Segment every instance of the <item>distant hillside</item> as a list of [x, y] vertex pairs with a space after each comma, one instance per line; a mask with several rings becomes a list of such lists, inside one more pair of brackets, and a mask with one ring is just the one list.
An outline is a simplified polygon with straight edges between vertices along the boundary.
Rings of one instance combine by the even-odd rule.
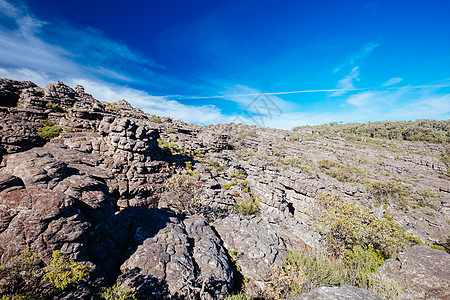
[[450, 143], [450, 120], [444, 120], [440, 121], [423, 119], [415, 121], [390, 121], [376, 122], [339, 124], [335, 122], [316, 126], [300, 126], [293, 129], [295, 131], [299, 131], [303, 129], [309, 129], [316, 133], [328, 135], [335, 135], [347, 137], [362, 137], [379, 138], [393, 140], [424, 141], [434, 143]]

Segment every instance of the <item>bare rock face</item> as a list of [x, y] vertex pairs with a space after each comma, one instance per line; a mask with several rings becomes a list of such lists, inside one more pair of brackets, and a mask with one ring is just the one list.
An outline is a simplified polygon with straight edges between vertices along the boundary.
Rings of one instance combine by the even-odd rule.
[[35, 84], [29, 81], [18, 81], [7, 79], [0, 79], [0, 100], [1, 106], [10, 107], [15, 107], [20, 97], [21, 92], [26, 89], [31, 88], [38, 88]]
[[321, 287], [314, 290], [308, 293], [303, 294], [301, 297], [293, 298], [287, 298], [290, 300], [359, 300], [357, 299], [366, 300], [380, 300], [384, 299], [374, 293], [370, 291], [360, 288], [352, 286], [344, 286], [340, 287]]
[[384, 275], [399, 282], [405, 288], [406, 292], [404, 299], [450, 299], [450, 254], [443, 251], [421, 246], [415, 246], [405, 250], [399, 254], [397, 259], [389, 259], [384, 262], [379, 271]]
[[151, 292], [165, 285], [168, 294], [157, 294], [156, 298], [165, 298], [171, 295], [181, 298], [187, 297], [206, 296], [216, 299], [223, 299], [230, 292], [232, 285], [232, 271], [227, 257], [218, 237], [204, 219], [194, 217], [181, 222], [172, 214], [157, 209], [149, 210], [129, 209], [120, 213], [132, 217], [133, 232], [131, 246], [128, 256], [129, 257], [120, 268], [122, 273], [119, 280], [125, 286], [136, 289], [141, 297], [152, 300], [155, 296]]
[[1, 155], [14, 153], [24, 151], [29, 149], [33, 147], [40, 146], [44, 145], [45, 141], [38, 134], [38, 129], [41, 127], [35, 123], [17, 119], [8, 119], [4, 118], [0, 123], [0, 159]]

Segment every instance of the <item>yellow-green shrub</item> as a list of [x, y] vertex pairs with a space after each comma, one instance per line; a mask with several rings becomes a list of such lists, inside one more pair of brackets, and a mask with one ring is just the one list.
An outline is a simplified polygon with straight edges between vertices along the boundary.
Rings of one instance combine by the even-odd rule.
[[67, 286], [71, 284], [79, 281], [85, 276], [89, 273], [89, 266], [84, 266], [72, 260], [67, 259], [67, 257], [58, 250], [55, 250], [52, 255], [52, 259], [45, 269], [46, 272], [43, 279], [48, 282], [57, 290], [64, 290]]
[[122, 287], [117, 284], [114, 285], [110, 287], [102, 287], [98, 295], [100, 299], [109, 300], [136, 300], [136, 293], [129, 289]]
[[370, 209], [351, 203], [346, 203], [338, 196], [330, 194], [320, 194], [317, 198], [318, 212], [316, 224], [317, 229], [326, 237], [331, 250], [340, 256], [346, 248], [360, 245], [374, 248], [381, 251], [385, 257], [390, 257], [398, 250], [407, 246], [412, 242], [417, 242], [417, 239], [405, 230], [400, 224], [390, 220], [376, 218]]
[[49, 140], [55, 137], [59, 136], [63, 129], [59, 126], [54, 125], [52, 126], [45, 126], [39, 129], [37, 134], [46, 140]]

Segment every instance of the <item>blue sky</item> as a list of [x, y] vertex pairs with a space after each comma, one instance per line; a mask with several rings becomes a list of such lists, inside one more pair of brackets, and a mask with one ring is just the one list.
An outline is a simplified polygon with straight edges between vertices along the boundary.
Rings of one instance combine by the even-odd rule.
[[152, 1], [148, 0], [108, 1], [0, 0], [0, 77], [33, 81], [42, 86], [60, 79], [69, 85], [81, 84], [99, 100], [115, 101], [123, 98], [147, 112], [201, 124], [235, 122], [288, 129], [298, 125], [334, 122], [361, 122], [385, 120], [450, 119], [450, 1], [304, 1], [298, 0], [260, 1]]

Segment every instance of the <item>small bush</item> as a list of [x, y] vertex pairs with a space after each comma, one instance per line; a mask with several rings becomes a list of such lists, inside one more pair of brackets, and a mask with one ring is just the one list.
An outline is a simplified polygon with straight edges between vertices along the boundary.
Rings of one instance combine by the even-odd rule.
[[175, 174], [165, 182], [165, 187], [169, 195], [168, 199], [172, 199], [174, 201], [169, 203], [168, 202], [169, 208], [173, 209], [176, 213], [185, 213], [190, 215], [195, 214], [200, 212], [201, 210], [200, 196], [203, 190], [203, 185], [198, 176], [194, 174], [192, 175], [188, 174], [184, 175]]
[[52, 259], [45, 269], [46, 273], [43, 278], [43, 279], [51, 284], [57, 291], [64, 290], [67, 286], [71, 284], [79, 281], [85, 276], [89, 273], [89, 266], [84, 266], [72, 260], [68, 260], [65, 255], [58, 250], [53, 252]]
[[62, 128], [62, 127], [51, 124], [47, 119], [45, 123], [44, 121], [44, 127], [40, 128], [38, 131], [38, 135], [45, 139], [46, 140], [50, 140], [55, 137], [59, 136], [63, 129]]
[[100, 299], [109, 300], [136, 300], [136, 293], [132, 291], [129, 289], [122, 287], [117, 284], [114, 285], [110, 287], [102, 287], [98, 295]]
[[259, 199], [255, 199], [254, 195], [249, 195], [242, 199], [237, 201], [234, 205], [235, 210], [242, 215], [258, 215], [260, 210], [259, 209], [258, 204], [260, 201]]
[[378, 203], [394, 203], [401, 206], [402, 208], [407, 209], [408, 204], [412, 197], [411, 198], [412, 189], [408, 186], [396, 183], [393, 181], [385, 182], [377, 181], [366, 183], [368, 192], [376, 199]]
[[317, 197], [318, 205], [318, 212], [316, 224], [316, 228], [327, 238], [330, 248], [335, 254], [340, 255], [348, 248], [358, 245], [362, 246], [371, 247], [381, 251], [384, 257], [389, 257], [396, 253], [399, 249], [404, 248], [412, 242], [417, 242], [418, 240], [404, 229], [400, 224], [390, 220], [376, 218], [370, 209], [351, 203], [346, 203], [338, 196], [330, 194], [321, 194]]
[[42, 290], [41, 285], [42, 269], [43, 263], [39, 256], [32, 252], [30, 248], [26, 248], [22, 252], [5, 263], [0, 265], [0, 295], [31, 295], [36, 294]]
[[27, 248], [4, 264], [0, 265], [0, 295], [4, 295], [2, 299], [38, 299], [57, 298], [58, 293], [73, 284], [80, 281], [88, 274], [90, 270], [88, 266], [84, 266], [79, 263], [67, 259], [61, 252], [57, 250], [53, 252], [52, 259], [46, 266], [39, 255], [32, 252], [30, 248]]
[[112, 103], [108, 104], [107, 108], [111, 110], [121, 111], [120, 110], [120, 108], [115, 104]]
[[51, 109], [55, 111], [56, 112], [60, 113], [64, 113], [68, 112], [64, 108], [57, 104], [49, 103], [47, 103], [46, 106], [47, 109]]
[[375, 271], [383, 261], [379, 252], [371, 248], [357, 246], [346, 252], [344, 256], [340, 257], [334, 257], [328, 256], [324, 253], [315, 254], [305, 251], [289, 251], [282, 265], [282, 269], [275, 269], [269, 287], [270, 298], [279, 299], [284, 299], [288, 297], [295, 297], [321, 286], [335, 286], [352, 285], [371, 290], [389, 299], [400, 299], [403, 294], [403, 291], [397, 282], [384, 278]]
[[244, 294], [246, 293], [241, 292], [240, 293], [232, 295], [228, 295], [226, 298], [226, 300], [250, 300], [252, 299], [248, 297]]
[[151, 122], [156, 123], [162, 123], [162, 122], [159, 116], [153, 115], [150, 119]]
[[318, 161], [319, 166], [322, 172], [342, 182], [350, 183], [354, 183], [361, 182], [365, 178], [370, 176], [370, 172], [364, 170], [358, 167], [353, 166], [343, 165], [337, 162], [332, 161], [325, 159], [321, 159], [323, 160]]
[[446, 252], [445, 248], [443, 246], [437, 245], [432, 245], [431, 248], [434, 249], [440, 250]]

